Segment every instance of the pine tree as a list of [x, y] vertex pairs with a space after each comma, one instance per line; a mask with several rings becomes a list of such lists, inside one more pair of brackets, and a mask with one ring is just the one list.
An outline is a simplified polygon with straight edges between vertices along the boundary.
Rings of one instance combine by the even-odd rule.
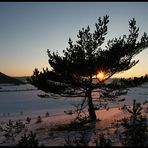
[[[42, 87], [40, 89], [50, 92], [60, 93], [65, 92], [66, 89], [72, 88], [75, 90], [81, 88], [84, 92], [87, 98], [88, 106], [88, 110], [91, 121], [95, 121], [96, 119], [95, 109], [93, 104], [92, 91], [97, 87], [101, 86], [102, 83], [114, 75], [114, 74], [128, 70], [137, 64], [139, 61], [132, 60], [134, 56], [138, 54], [144, 49], [148, 47], [148, 38], [145, 32], [138, 42], [139, 29], [136, 25], [136, 22], [134, 18], [129, 21], [129, 35], [124, 35], [113, 39], [108, 41], [104, 49], [101, 48], [105, 40], [105, 36], [107, 35], [108, 31], [109, 16], [105, 15], [103, 18], [99, 17], [98, 21], [95, 25], [95, 31], [92, 33], [89, 26], [86, 29], [82, 28], [77, 35], [78, 39], [74, 45], [70, 37], [68, 42], [69, 46], [66, 50], [63, 50], [63, 56], [60, 56], [58, 52], [51, 53], [51, 50], [48, 49], [47, 51], [49, 59], [49, 63], [52, 69], [48, 74], [48, 78], [46, 78], [46, 82], [42, 83]], [[38, 86], [38, 81], [36, 77], [38, 78], [38, 72], [34, 70], [34, 74], [29, 81], [36, 86]], [[98, 84], [93, 84], [93, 80], [97, 75], [99, 73], [103, 74], [98, 79]], [[61, 82], [58, 84], [68, 84], [66, 85], [51, 85], [51, 80]], [[51, 76], [51, 72], [55, 76], [53, 77]], [[53, 86], [51, 90], [51, 86]], [[61, 90], [58, 92], [57, 90]], [[48, 85], [47, 83], [48, 80]]]
[[31, 131], [28, 135], [25, 133], [24, 134], [21, 138], [20, 141], [19, 141], [17, 146], [22, 146], [33, 147], [37, 147], [39, 143], [37, 139], [36, 138], [36, 134]]
[[142, 108], [140, 103], [136, 103], [136, 100], [134, 100], [133, 103], [133, 107], [134, 108], [130, 109], [126, 107], [126, 109], [131, 115], [129, 119], [125, 118], [123, 121], [123, 126], [125, 130], [124, 131], [122, 134], [123, 135], [122, 142], [125, 146], [146, 146], [146, 143], [148, 134], [148, 130], [146, 118], [142, 116], [142, 112], [141, 114]]

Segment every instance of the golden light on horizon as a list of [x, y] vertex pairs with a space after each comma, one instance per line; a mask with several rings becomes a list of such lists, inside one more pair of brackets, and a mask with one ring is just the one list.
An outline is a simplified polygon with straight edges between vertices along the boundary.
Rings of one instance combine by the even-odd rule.
[[104, 72], [100, 71], [101, 72], [98, 72], [96, 76], [98, 80], [102, 81], [105, 77], [105, 76]]

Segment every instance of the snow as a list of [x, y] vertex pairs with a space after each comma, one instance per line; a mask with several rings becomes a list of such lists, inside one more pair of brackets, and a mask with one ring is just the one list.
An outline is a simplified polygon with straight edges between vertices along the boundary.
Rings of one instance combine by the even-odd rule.
[[[36, 116], [40, 114], [42, 115], [46, 113], [48, 111], [50, 115], [60, 114], [64, 114], [64, 110], [70, 109], [74, 107], [71, 105], [76, 103], [81, 100], [78, 97], [77, 100], [69, 98], [64, 98], [64, 97], [59, 99], [58, 95], [50, 98], [41, 98], [37, 95], [43, 93], [45, 93], [40, 90], [38, 90], [34, 87], [32, 85], [26, 84], [28, 85], [5, 86], [1, 85], [0, 87], [2, 87], [2, 92], [0, 92], [0, 120], [3, 120], [5, 116], [5, 119], [16, 116], [19, 118], [21, 117], [22, 119], [22, 115], [21, 112], [23, 112], [23, 115], [27, 116]], [[27, 90], [28, 89], [32, 91], [25, 91], [23, 90]], [[9, 113], [9, 117], [8, 115]]]
[[[23, 122], [28, 117], [32, 118], [31, 124], [28, 125], [28, 130], [33, 130], [37, 132], [38, 129], [44, 127], [44, 130], [40, 131], [38, 137], [41, 141], [42, 139], [43, 144], [50, 146], [56, 146], [63, 145], [63, 140], [67, 133], [63, 133], [55, 132], [55, 137], [58, 137], [52, 139], [52, 137], [49, 138], [49, 126], [54, 125], [57, 123], [64, 123], [69, 122], [75, 117], [70, 115], [65, 115], [64, 113], [65, 109], [66, 111], [75, 107], [71, 104], [75, 104], [79, 103], [83, 99], [80, 97], [76, 97], [72, 98], [66, 97], [59, 97], [59, 95], [48, 94], [50, 98], [41, 98], [37, 95], [40, 94], [46, 94], [40, 90], [38, 90], [33, 86], [29, 84], [21, 85], [17, 85], [1, 84], [0, 87], [0, 122], [8, 122], [10, 118], [12, 120], [16, 120], [21, 119]], [[107, 102], [108, 104], [109, 110], [103, 109], [96, 111], [97, 117], [102, 120], [96, 124], [96, 128], [99, 129], [98, 128], [110, 126], [111, 122], [123, 118], [123, 117], [129, 115], [118, 108], [121, 107], [125, 104], [127, 105], [131, 105], [134, 99], [138, 102], [144, 102], [146, 99], [148, 102], [148, 83], [146, 83], [142, 85], [137, 87], [130, 88], [128, 89], [128, 93], [119, 97], [119, 100], [125, 97], [125, 101], [121, 102], [115, 101], [111, 102]], [[99, 92], [95, 91], [92, 95], [95, 99], [94, 103], [96, 103], [99, 97]], [[39, 124], [35, 124], [36, 120], [38, 116], [41, 116], [43, 121]], [[49, 112], [50, 117], [45, 117], [45, 112]], [[0, 136], [0, 141], [4, 138]], [[92, 140], [89, 145], [93, 145]], [[72, 134], [72, 131], [71, 133], [68, 134]], [[91, 136], [94, 137], [94, 135]], [[12, 145], [14, 144], [9, 144]]]

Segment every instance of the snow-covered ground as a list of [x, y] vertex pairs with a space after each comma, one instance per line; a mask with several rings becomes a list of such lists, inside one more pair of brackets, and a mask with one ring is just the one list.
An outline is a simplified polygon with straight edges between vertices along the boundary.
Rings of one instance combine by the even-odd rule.
[[[45, 126], [49, 126], [49, 122], [50, 124], [57, 123], [62, 123], [67, 121], [73, 118], [73, 116], [69, 116], [64, 114], [65, 109], [66, 110], [72, 109], [75, 107], [71, 104], [76, 104], [80, 102], [82, 98], [80, 97], [69, 98], [67, 97], [61, 97], [57, 95], [49, 94], [50, 98], [41, 98], [37, 95], [40, 94], [46, 94], [40, 90], [38, 90], [33, 86], [29, 84], [23, 85], [15, 85], [17, 86], [9, 85], [2, 85], [1, 83], [0, 88], [0, 122], [4, 122], [9, 120], [9, 119], [13, 120], [20, 119], [22, 120], [27, 118], [28, 117], [34, 118], [31, 125], [28, 126], [28, 129], [34, 130], [33, 129], [45, 128], [39, 134], [43, 134], [44, 136], [39, 138], [45, 138], [43, 141], [43, 144], [48, 145], [53, 145], [55, 146], [63, 143], [58, 134], [60, 133], [57, 133], [57, 135], [58, 139], [55, 138], [54, 140], [49, 138], [49, 137], [50, 136], [45, 134], [49, 132], [47, 127]], [[125, 98], [125, 101], [122, 102], [116, 101], [108, 103], [109, 110], [100, 110], [96, 111], [97, 115], [97, 117], [103, 121], [96, 125], [100, 128], [100, 126], [106, 126], [109, 121], [111, 122], [115, 120], [120, 119], [123, 117], [123, 111], [119, 110], [119, 107], [123, 106], [124, 104], [129, 105], [131, 105], [134, 99], [138, 102], [144, 102], [146, 99], [148, 102], [148, 83], [146, 83], [138, 87], [129, 88], [127, 94], [119, 97], [119, 99]], [[45, 112], [49, 112], [50, 116], [48, 118], [44, 118], [42, 123], [37, 125], [37, 124], [34, 125], [37, 116], [40, 116], [45, 117]], [[93, 96], [94, 97], [96, 101], [100, 93], [94, 91]], [[48, 140], [46, 140], [45, 141], [47, 135], [48, 136]]]
[[33, 116], [44, 115], [48, 111], [50, 115], [64, 114], [64, 110], [70, 109], [74, 107], [73, 106], [72, 104], [75, 104], [81, 100], [80, 98], [72, 99], [74, 98], [67, 98], [55, 96], [53, 96], [50, 93], [51, 97], [49, 98], [41, 98], [37, 95], [40, 94], [46, 94], [40, 90], [38, 90], [33, 86], [29, 84], [25, 84], [27, 85], [14, 85], [16, 86], [10, 85], [0, 85], [0, 87], [3, 89], [0, 89], [0, 120], [8, 119], [13, 118], [22, 118], [25, 116], [29, 116], [29, 117]]
[[[65, 97], [58, 97], [60, 96], [56, 95], [48, 94], [52, 97], [48, 98], [41, 98], [37, 95], [40, 94], [46, 94], [40, 90], [38, 90], [33, 86], [29, 84], [21, 85], [11, 85], [1, 84], [0, 87], [1, 87], [0, 92], [0, 119], [7, 119], [11, 117], [13, 118], [14, 116], [20, 118], [24, 117], [21, 115], [28, 116], [32, 116], [43, 115], [48, 111], [50, 115], [64, 114], [65, 109], [66, 110], [72, 109], [75, 107], [71, 104], [76, 104], [80, 102], [82, 98], [78, 97], [71, 98]], [[132, 104], [133, 99], [137, 99], [137, 102], [144, 102], [146, 99], [148, 102], [148, 83], [146, 83], [138, 87], [129, 88], [127, 94], [125, 95], [120, 96], [121, 100], [123, 98], [127, 99], [125, 101], [121, 102], [116, 101], [108, 103], [108, 107], [119, 107], [125, 104], [127, 105]], [[94, 97], [96, 101], [100, 93], [94, 91], [93, 96]]]

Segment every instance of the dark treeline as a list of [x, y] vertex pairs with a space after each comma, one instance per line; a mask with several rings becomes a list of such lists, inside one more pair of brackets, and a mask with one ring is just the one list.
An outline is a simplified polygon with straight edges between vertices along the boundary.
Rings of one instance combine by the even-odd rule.
[[148, 82], [148, 74], [145, 74], [145, 76], [136, 77], [130, 78], [123, 78], [117, 79], [112, 82], [111, 83], [106, 85], [107, 87], [117, 89], [122, 88], [123, 89], [131, 87], [136, 87], [143, 84], [143, 83]]

